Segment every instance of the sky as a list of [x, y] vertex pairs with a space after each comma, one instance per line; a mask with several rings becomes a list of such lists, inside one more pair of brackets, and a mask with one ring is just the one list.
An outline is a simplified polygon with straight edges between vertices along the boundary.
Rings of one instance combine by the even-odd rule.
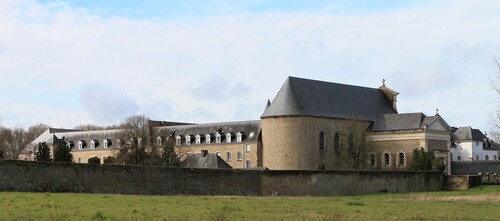
[[398, 109], [399, 113], [420, 112], [433, 116], [437, 109], [450, 126], [470, 126], [485, 131], [491, 130], [491, 117], [499, 103], [499, 98], [490, 83], [499, 70], [494, 60], [500, 56], [500, 1], [493, 0], [379, 1], [358, 0], [350, 1], [298, 1], [257, 0], [253, 1], [207, 0], [166, 1], [160, 0], [106, 0], [66, 1], [44, 0], [1, 0], [0, 5], [0, 125], [11, 127], [27, 127], [42, 122], [53, 127], [71, 128], [81, 124], [109, 125], [118, 123], [128, 116], [142, 114], [156, 120], [202, 123], [260, 119], [268, 99], [272, 100], [288, 76], [376, 88], [385, 80], [387, 86], [399, 92]]

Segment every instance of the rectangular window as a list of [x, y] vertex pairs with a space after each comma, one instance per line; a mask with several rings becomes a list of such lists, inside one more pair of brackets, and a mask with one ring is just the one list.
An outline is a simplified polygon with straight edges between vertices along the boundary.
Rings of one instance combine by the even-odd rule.
[[461, 161], [461, 156], [457, 156], [457, 160], [460, 161]]
[[82, 158], [78, 158], [78, 162], [77, 160], [78, 163], [82, 163]]
[[246, 160], [246, 168], [250, 168], [251, 166], [251, 161], [250, 160]]
[[375, 154], [370, 154], [370, 164], [371, 166], [375, 166], [376, 164], [376, 159]]
[[181, 145], [181, 138], [177, 138], [176, 141], [176, 145]]
[[232, 160], [232, 156], [231, 152], [227, 152], [227, 161], [231, 161]]
[[246, 144], [246, 152], [251, 152], [251, 145], [250, 144]]
[[237, 160], [240, 161], [242, 160], [242, 152], [241, 151], [237, 151]]

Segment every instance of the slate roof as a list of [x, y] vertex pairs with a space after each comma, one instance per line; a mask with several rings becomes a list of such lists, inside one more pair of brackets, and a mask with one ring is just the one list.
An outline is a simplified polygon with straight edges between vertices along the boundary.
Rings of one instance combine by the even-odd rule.
[[[229, 132], [235, 134], [239, 132], [244, 132], [245, 134], [244, 142], [253, 142], [257, 141], [261, 131], [261, 124], [259, 119], [255, 121], [242, 121], [236, 122], [214, 123], [201, 124], [191, 125], [180, 125], [174, 126], [158, 127], [158, 133], [163, 136], [167, 136], [173, 134], [174, 136], [181, 135], [179, 136], [202, 134], [204, 135], [209, 133], [214, 135], [218, 131], [222, 136]], [[254, 133], [252, 137], [249, 136], [252, 132]]]
[[217, 154], [209, 153], [205, 156], [203, 158], [202, 154], [198, 153], [196, 154], [188, 154], [186, 159], [181, 162], [181, 166], [189, 168], [204, 168], [219, 169], [223, 168], [224, 169], [231, 169], [232, 167], [219, 156]]
[[347, 119], [356, 118], [362, 120], [373, 121], [376, 115], [398, 113], [393, 109], [393, 105], [383, 91], [379, 89], [348, 85], [293, 77], [289, 77], [283, 85], [271, 104], [266, 109], [261, 117], [262, 118], [280, 116], [312, 116], [334, 118]]
[[439, 116], [427, 116], [422, 113], [405, 113], [403, 114], [393, 114], [377, 115], [373, 124], [370, 131], [374, 132], [391, 131], [400, 131], [411, 130], [424, 129], [425, 125], [429, 125], [436, 120], [440, 118]]
[[472, 127], [468, 126], [466, 127], [459, 127], [452, 135], [452, 141], [485, 141], [487, 138], [480, 130], [471, 128]]

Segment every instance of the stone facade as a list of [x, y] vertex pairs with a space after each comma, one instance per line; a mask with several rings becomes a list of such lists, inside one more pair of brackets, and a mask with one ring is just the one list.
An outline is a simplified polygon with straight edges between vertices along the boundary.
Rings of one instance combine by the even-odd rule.
[[363, 194], [385, 192], [383, 193], [403, 192], [434, 191], [443, 190], [444, 176], [441, 172], [389, 171], [296, 171], [242, 170], [220, 169], [202, 169], [138, 166], [82, 164], [39, 162], [13, 161], [0, 161], [0, 191], [60, 192], [99, 193], [126, 194], [176, 195], [234, 195], [257, 196], [305, 196], [309, 195], [322, 196]]
[[201, 153], [202, 150], [206, 150], [210, 153], [214, 153], [217, 154], [224, 160], [233, 168], [243, 168], [262, 167], [262, 161], [259, 157], [259, 153], [262, 149], [260, 142], [244, 142], [238, 143], [232, 142], [234, 143], [207, 144], [178, 145], [177, 150], [181, 153], [185, 153], [192, 154]]

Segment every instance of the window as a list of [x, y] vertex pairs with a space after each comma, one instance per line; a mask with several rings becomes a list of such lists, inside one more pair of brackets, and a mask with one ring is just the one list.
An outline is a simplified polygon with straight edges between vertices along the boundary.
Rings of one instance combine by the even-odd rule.
[[250, 160], [246, 160], [246, 168], [250, 168], [251, 166], [251, 161]]
[[245, 135], [246, 134], [242, 132], [238, 132], [236, 135], [236, 141], [238, 142], [242, 142], [243, 139]]
[[137, 146], [140, 147], [142, 147], [142, 138], [138, 138]]
[[216, 143], [221, 143], [221, 135], [218, 133], [217, 132], [215, 136], [216, 138]]
[[78, 143], [78, 149], [81, 150], [86, 147], [86, 141], [84, 140], [80, 140]]
[[232, 156], [231, 152], [227, 152], [227, 161], [231, 161], [232, 160]]
[[237, 161], [241, 161], [242, 159], [242, 152], [241, 151], [237, 151]]
[[250, 144], [246, 144], [246, 152], [251, 152], [251, 145]]
[[461, 156], [457, 156], [457, 160], [460, 161], [461, 161]]
[[254, 134], [254, 132], [250, 132], [249, 137], [249, 138], [253, 138]]
[[338, 133], [336, 133], [334, 137], [334, 150], [335, 152], [339, 152], [340, 150], [340, 139]]
[[489, 155], [485, 155], [485, 160], [489, 160]]
[[205, 136], [205, 140], [206, 144], [210, 144], [211, 142], [212, 135], [210, 134], [206, 134]]
[[201, 136], [202, 135], [198, 134], [195, 136], [195, 140], [196, 144], [201, 144]]
[[384, 153], [383, 157], [384, 161], [384, 165], [387, 166], [391, 165], [390, 164], [390, 157], [389, 153]]
[[112, 141], [109, 139], [105, 139], [103, 142], [103, 148], [105, 149], [109, 148], [112, 144]]
[[349, 135], [349, 141], [348, 139], [349, 143], [348, 150], [351, 154], [354, 150], [354, 139], [352, 134]]
[[184, 144], [189, 145], [191, 144], [191, 136], [190, 135], [186, 135], [185, 137], [185, 141], [186, 143]]
[[72, 141], [67, 141], [67, 145], [66, 143], [67, 148], [73, 148], [74, 146], [74, 142]]
[[324, 150], [325, 149], [325, 145], [324, 132], [320, 132], [319, 135], [319, 148], [320, 150]]
[[405, 157], [404, 152], [403, 154], [402, 152], [398, 154], [399, 164], [399, 166], [403, 166], [405, 163]]
[[99, 141], [95, 140], [91, 140], [91, 144], [90, 148], [92, 149], [96, 149], [94, 148], [98, 147], [99, 143]]
[[158, 147], [162, 146], [162, 139], [159, 135], [156, 139], [156, 144]]
[[495, 154], [493, 157], [493, 160], [497, 160], [497, 156]]
[[122, 140], [118, 139], [116, 141], [116, 146], [117, 148], [121, 148], [121, 141]]
[[476, 160], [479, 160], [479, 156], [477, 154], [476, 156]]
[[80, 163], [82, 163], [82, 158], [78, 158], [77, 162]]
[[176, 137], [176, 145], [181, 145], [181, 138], [178, 134]]
[[228, 132], [226, 135], [226, 143], [231, 143], [231, 138], [232, 140], [231, 136], [232, 138], [232, 134]]
[[376, 166], [376, 157], [374, 153], [373, 153], [371, 154], [370, 155], [370, 165], [372, 166]]

